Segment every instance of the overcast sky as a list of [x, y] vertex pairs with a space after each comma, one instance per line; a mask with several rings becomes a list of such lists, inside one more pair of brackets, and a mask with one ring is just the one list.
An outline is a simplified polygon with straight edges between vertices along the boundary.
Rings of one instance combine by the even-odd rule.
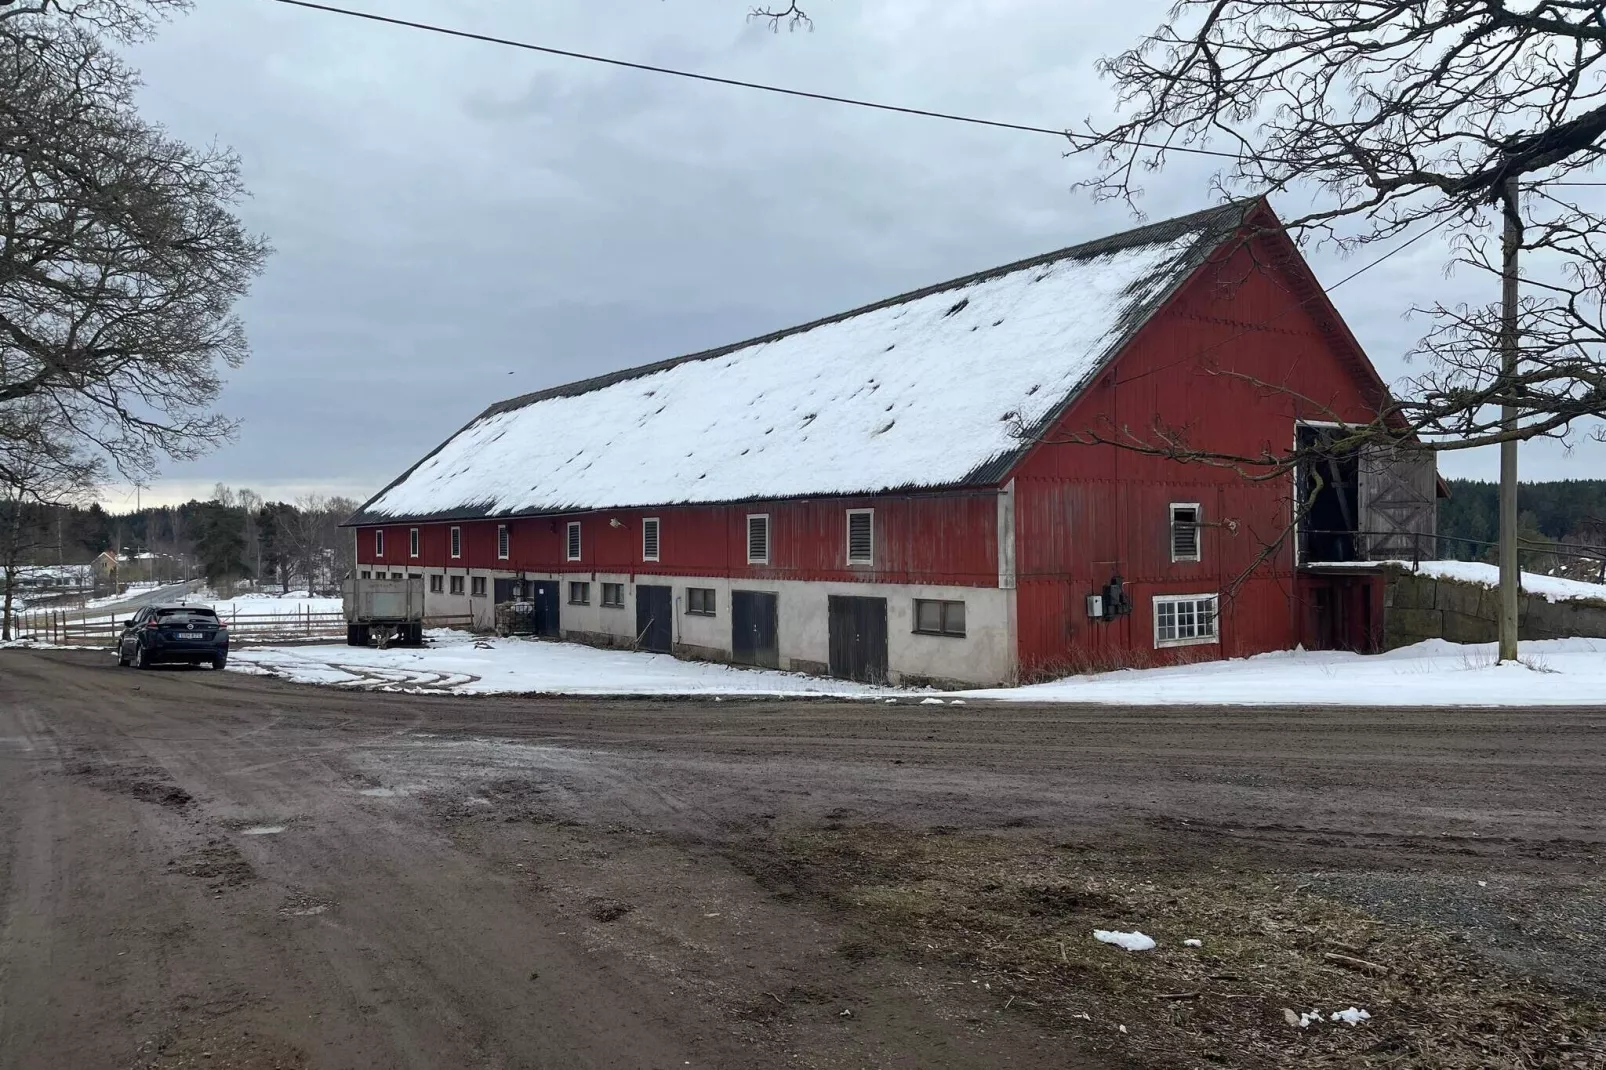
[[[367, 497], [492, 401], [546, 386], [732, 341], [1134, 225], [1129, 210], [1070, 189], [1092, 162], [1063, 156], [1063, 141], [712, 86], [372, 24], [258, 0], [198, 0], [196, 9], [132, 52], [145, 77], [144, 110], [186, 140], [229, 143], [241, 154], [252, 197], [243, 214], [278, 250], [243, 308], [255, 355], [229, 382], [222, 408], [244, 422], [237, 442], [193, 464], [173, 465], [144, 494], [145, 503], [205, 497], [218, 480], [284, 499], [306, 491]], [[1095, 60], [1132, 42], [1161, 19], [1169, 0], [815, 0], [813, 33], [774, 33], [745, 19], [745, 0], [351, 0], [350, 6], [560, 47], [739, 78], [1057, 128], [1109, 113], [1110, 95], [1094, 74]], [[1336, 291], [1335, 301], [1387, 379], [1406, 372], [1400, 356], [1420, 331], [1401, 317], [1412, 296], [1454, 291], [1439, 271], [1444, 254], [1425, 241]], [[1206, 171], [1182, 161], [1150, 181], [1142, 207], [1154, 219], [1207, 206]], [[1602, 447], [1524, 447], [1525, 478], [1599, 476]], [[1463, 454], [1441, 459], [1444, 474], [1493, 477], [1496, 458]], [[1312, 262], [1329, 285], [1360, 265], [1316, 253]], [[109, 508], [134, 507], [132, 489], [108, 490]]]

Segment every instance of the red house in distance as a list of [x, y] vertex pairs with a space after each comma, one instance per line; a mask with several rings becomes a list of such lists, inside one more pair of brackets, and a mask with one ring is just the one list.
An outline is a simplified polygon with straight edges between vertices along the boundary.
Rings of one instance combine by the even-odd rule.
[[1370, 465], [1335, 457], [1303, 530], [1267, 555], [1293, 517], [1294, 480], [1249, 481], [1232, 471], [1076, 440], [1089, 428], [1187, 427], [1191, 444], [1241, 454], [1288, 447], [1335, 421], [1369, 423], [1386, 397], [1384, 384], [1262, 199], [1224, 205], [955, 280], [771, 335], [493, 404], [350, 517], [362, 574], [426, 577], [430, 613], [469, 614], [489, 628], [498, 602], [533, 601], [540, 632], [553, 637], [867, 680], [982, 685], [1080, 669], [1247, 655], [1296, 646], [1371, 649], [1381, 623], [1379, 578], [1322, 563], [1410, 556], [1412, 539], [1433, 533], [1436, 479], [1429, 459]]

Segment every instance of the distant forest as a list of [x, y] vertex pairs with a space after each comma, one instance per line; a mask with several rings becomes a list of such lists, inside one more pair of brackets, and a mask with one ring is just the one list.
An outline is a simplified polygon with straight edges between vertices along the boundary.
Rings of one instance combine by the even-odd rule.
[[[1519, 534], [1526, 552], [1524, 568], [1536, 568], [1536, 560], [1548, 545], [1562, 544], [1551, 557], [1568, 558], [1568, 547], [1606, 548], [1606, 480], [1570, 480], [1527, 483], [1519, 485]], [[1475, 560], [1491, 560], [1497, 534], [1498, 486], [1492, 482], [1459, 479], [1449, 480], [1450, 498], [1440, 500], [1438, 511], [1439, 556]]]

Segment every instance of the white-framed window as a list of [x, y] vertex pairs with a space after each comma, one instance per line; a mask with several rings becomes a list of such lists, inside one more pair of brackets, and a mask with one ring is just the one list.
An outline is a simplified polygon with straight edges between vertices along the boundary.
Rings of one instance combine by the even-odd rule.
[[566, 560], [571, 561], [580, 561], [582, 556], [582, 539], [581, 522], [575, 521], [567, 523], [566, 534]]
[[462, 544], [461, 527], [450, 527], [450, 558], [457, 559], [462, 557]]
[[384, 533], [383, 529], [376, 529], [375, 533], [375, 553], [377, 557], [383, 557], [385, 553], [385, 546]]
[[747, 560], [749, 564], [768, 564], [770, 559], [770, 516], [766, 514], [749, 514], [746, 519], [747, 525]]
[[1171, 595], [1155, 596], [1153, 600], [1154, 634], [1156, 648], [1219, 643], [1218, 618], [1218, 594], [1198, 595]]
[[1171, 558], [1173, 562], [1201, 560], [1201, 545], [1200, 540], [1201, 512], [1199, 503], [1172, 503], [1169, 507]]
[[874, 563], [874, 511], [870, 509], [855, 509], [847, 511], [847, 564], [852, 565], [869, 565]]
[[660, 558], [660, 518], [653, 517], [642, 519], [642, 561], [647, 562], [658, 562]]
[[510, 537], [508, 525], [499, 525], [497, 531], [497, 555], [499, 560], [507, 560], [510, 555]]
[[417, 559], [420, 555], [420, 533], [418, 528], [411, 528], [409, 531], [409, 556]]

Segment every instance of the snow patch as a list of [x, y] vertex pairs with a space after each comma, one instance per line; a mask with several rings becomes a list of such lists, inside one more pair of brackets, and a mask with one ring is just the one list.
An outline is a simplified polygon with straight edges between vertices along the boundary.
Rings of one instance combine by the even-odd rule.
[[1368, 1011], [1351, 1006], [1345, 1010], [1337, 1011], [1330, 1015], [1329, 1020], [1335, 1022], [1341, 1021], [1351, 1026], [1357, 1025], [1361, 1022], [1369, 1020], [1371, 1016]]
[[1184, 946], [1192, 948], [1198, 948], [1202, 947], [1202, 940], [1189, 938], [1183, 941]]
[[242, 830], [242, 835], [254, 836], [275, 835], [285, 832], [288, 827], [283, 825], [260, 825], [247, 828]]
[[1140, 952], [1153, 949], [1157, 944], [1154, 940], [1140, 931], [1126, 932], [1103, 930], [1094, 930], [1093, 936], [1098, 941], [1120, 947], [1130, 952]]

